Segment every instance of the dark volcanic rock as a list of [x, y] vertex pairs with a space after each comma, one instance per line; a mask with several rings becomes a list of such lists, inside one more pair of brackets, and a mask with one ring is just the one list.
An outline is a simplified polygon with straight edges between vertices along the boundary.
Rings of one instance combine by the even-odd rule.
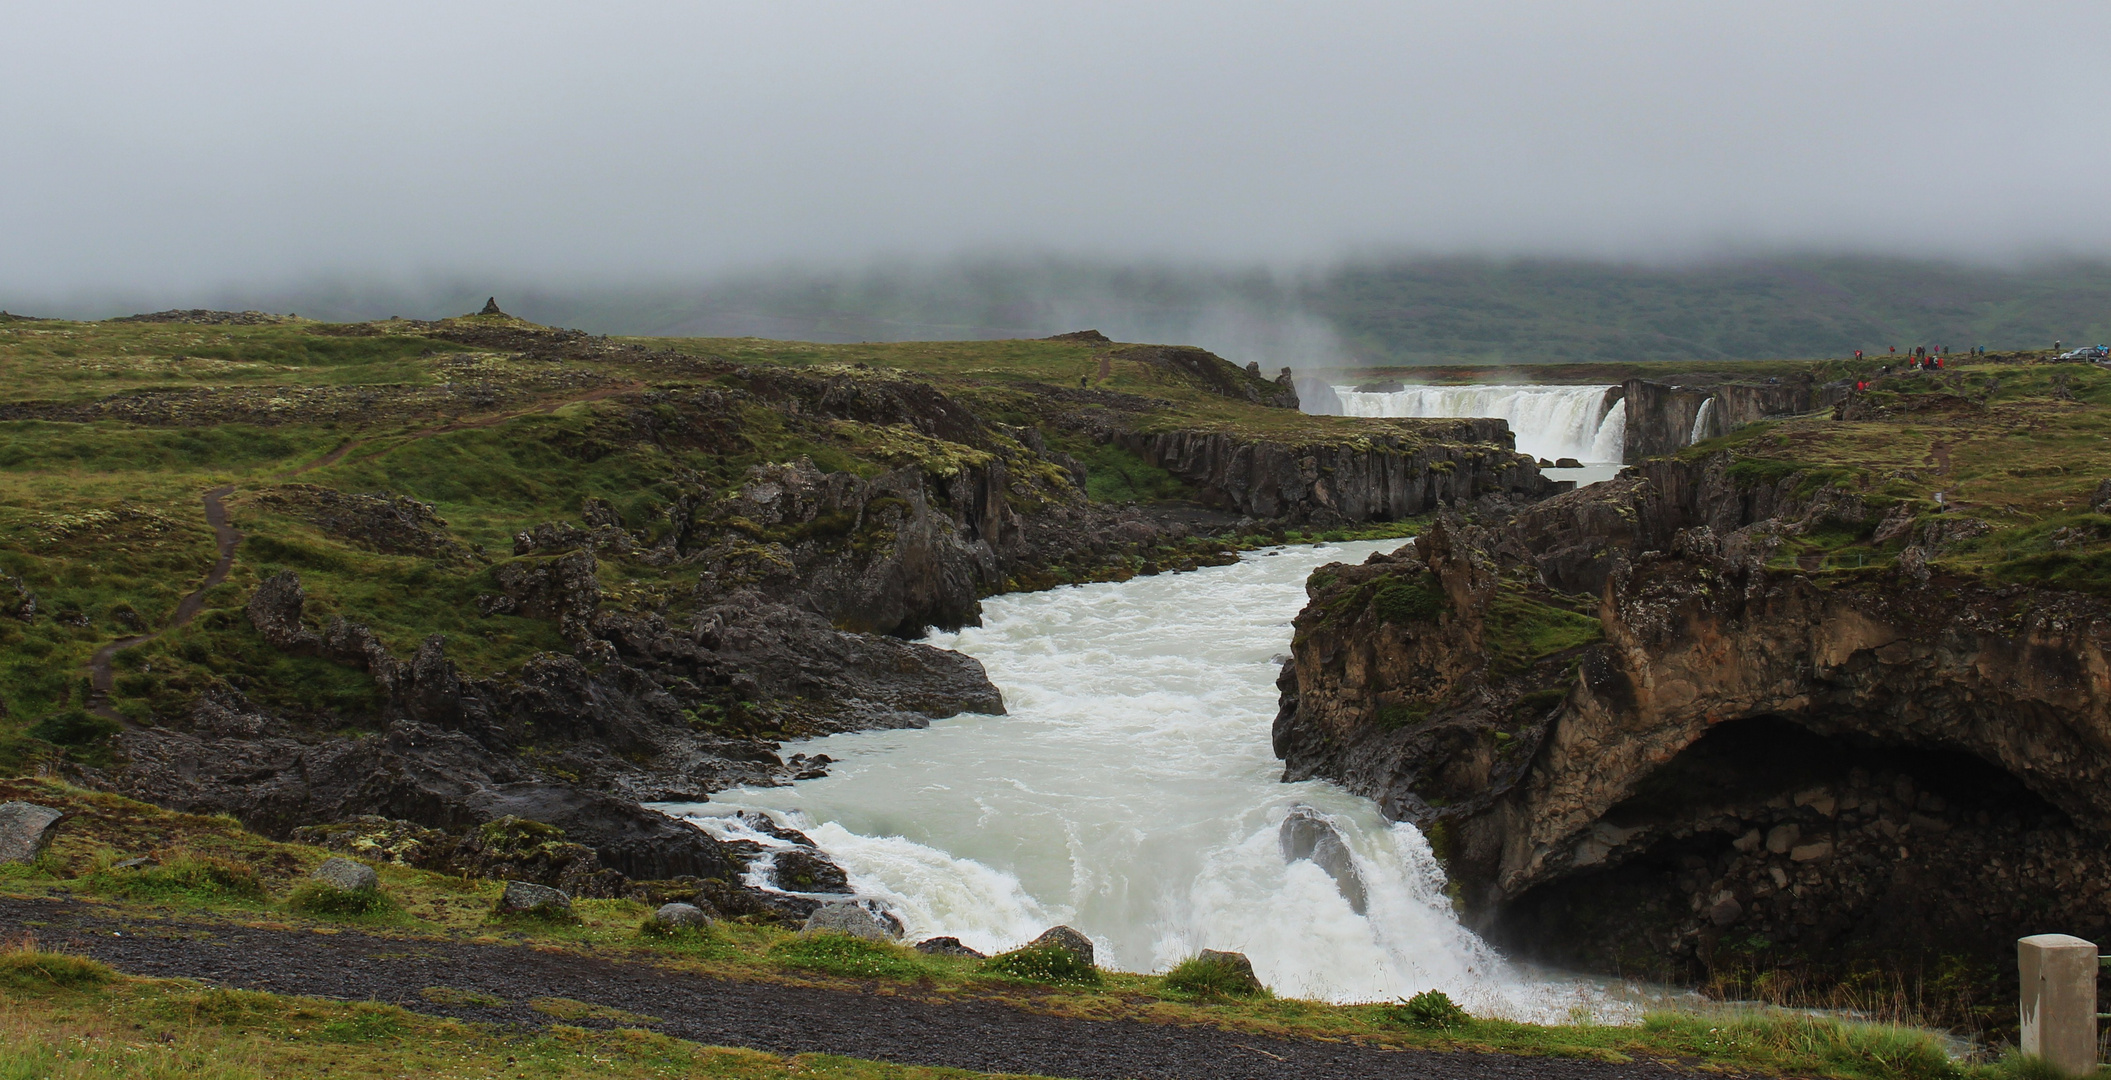
[[956, 936], [939, 936], [917, 942], [913, 947], [917, 951], [932, 955], [958, 956], [979, 959], [985, 958], [985, 954], [962, 944]]
[[779, 889], [792, 892], [817, 893], [847, 893], [851, 891], [845, 871], [816, 850], [791, 849], [778, 851], [773, 857], [770, 870], [771, 881]]
[[319, 636], [304, 626], [302, 620], [305, 602], [305, 594], [296, 573], [286, 569], [261, 583], [246, 605], [246, 612], [251, 623], [266, 642], [279, 649], [290, 651], [310, 649], [321, 643]]

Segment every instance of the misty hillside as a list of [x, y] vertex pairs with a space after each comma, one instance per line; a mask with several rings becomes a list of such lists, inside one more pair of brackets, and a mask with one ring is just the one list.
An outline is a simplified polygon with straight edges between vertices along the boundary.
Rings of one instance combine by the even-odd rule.
[[1565, 262], [1488, 263], [1470, 261], [1352, 268], [1337, 272], [1309, 290], [1309, 302], [1341, 336], [1345, 355], [1368, 364], [1407, 364], [1457, 360], [1507, 361], [1746, 359], [1823, 356], [1920, 344], [2034, 349], [2052, 342], [2111, 339], [2111, 265], [2069, 264], [2013, 272], [1894, 260], [1753, 261], [1689, 269], [1654, 269]]
[[1679, 268], [1582, 262], [1465, 260], [1349, 264], [1304, 276], [1164, 266], [1028, 260], [877, 265], [858, 271], [755, 273], [698, 285], [560, 288], [480, 281], [398, 286], [313, 286], [280, 291], [138, 297], [40, 313], [95, 317], [204, 303], [223, 308], [286, 311], [332, 320], [430, 316], [476, 308], [490, 292], [534, 321], [606, 334], [767, 338], [835, 343], [1026, 338], [1096, 327], [1118, 340], [1201, 344], [1233, 359], [1300, 367], [1474, 363], [1732, 360], [1822, 357], [1922, 344], [2009, 349], [2111, 340], [2111, 263], [2064, 263], [2005, 270], [1898, 258], [1745, 260]]

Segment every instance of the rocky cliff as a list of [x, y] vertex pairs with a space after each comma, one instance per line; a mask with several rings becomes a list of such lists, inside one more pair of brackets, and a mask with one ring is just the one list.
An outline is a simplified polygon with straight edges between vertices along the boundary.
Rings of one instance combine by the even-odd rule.
[[1198, 487], [1204, 499], [1254, 518], [1326, 525], [1397, 520], [1495, 495], [1527, 500], [1544, 497], [1562, 486], [1541, 476], [1531, 458], [1513, 451], [1513, 438], [1504, 421], [1491, 419], [1407, 422], [1421, 428], [1417, 435], [1380, 435], [1305, 445], [1207, 432], [1162, 432], [1123, 434], [1118, 441], [1147, 460]]
[[1766, 418], [1802, 414], [1831, 406], [1843, 391], [1837, 387], [1816, 387], [1808, 376], [1765, 382], [1736, 381], [1703, 375], [1671, 381], [1629, 378], [1615, 392], [1626, 403], [1624, 459], [1629, 464], [1668, 454], [1696, 442], [1721, 435]]
[[[1421, 825], [1447, 869], [1459, 908], [1472, 924], [1531, 956], [1611, 970], [1693, 978], [1745, 964], [1942, 954], [1998, 961], [2016, 935], [2054, 930], [2096, 937], [2111, 929], [2111, 787], [2111, 606], [2093, 595], [1992, 583], [1931, 570], [1930, 556], [1974, 529], [1800, 470], [1744, 470], [1720, 454], [1705, 461], [1656, 461], [1626, 478], [1549, 499], [1495, 530], [1441, 524], [1395, 555], [1317, 573], [1285, 674], [1275, 741], [1289, 778], [1330, 777], [1377, 799], [1387, 815]], [[1854, 572], [1798, 562], [1799, 539], [1838, 529], [1885, 537], [1899, 556]]]

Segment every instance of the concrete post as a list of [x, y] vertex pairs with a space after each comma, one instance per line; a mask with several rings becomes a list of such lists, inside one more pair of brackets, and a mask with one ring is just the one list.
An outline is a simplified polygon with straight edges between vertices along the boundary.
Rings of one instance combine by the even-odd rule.
[[2021, 1052], [2038, 1057], [2072, 1076], [2094, 1072], [2097, 1062], [2096, 989], [2098, 952], [2096, 944], [2069, 935], [2043, 934], [2018, 939], [2018, 955], [2021, 990]]

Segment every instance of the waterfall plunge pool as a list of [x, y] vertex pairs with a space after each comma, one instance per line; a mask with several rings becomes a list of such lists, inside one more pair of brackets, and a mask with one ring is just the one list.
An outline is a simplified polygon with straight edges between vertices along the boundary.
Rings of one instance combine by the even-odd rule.
[[[1323, 782], [1283, 783], [1269, 735], [1277, 707], [1276, 677], [1312, 569], [1400, 546], [1396, 540], [1270, 549], [1218, 568], [989, 598], [982, 626], [930, 639], [980, 659], [1004, 694], [1009, 716], [965, 715], [933, 722], [928, 729], [861, 732], [804, 741], [796, 749], [836, 759], [830, 775], [786, 787], [727, 789], [708, 802], [659, 806], [718, 836], [772, 842], [733, 816], [758, 810], [804, 831], [847, 871], [856, 895], [883, 903], [905, 924], [907, 941], [948, 934], [987, 954], [1017, 946], [1061, 922], [1092, 936], [1102, 967], [1159, 971], [1205, 947], [1242, 951], [1277, 994], [1341, 1002], [1389, 1000], [1437, 987], [1479, 1014], [1562, 1021], [1582, 1008], [1603, 1021], [1633, 1015], [1631, 987], [1537, 971], [1508, 962], [1456, 922], [1428, 844], [1412, 825], [1386, 823], [1370, 801]], [[1293, 813], [1324, 819], [1345, 842], [1363, 893], [1362, 911], [1312, 858], [1285, 859], [1281, 825]]]

